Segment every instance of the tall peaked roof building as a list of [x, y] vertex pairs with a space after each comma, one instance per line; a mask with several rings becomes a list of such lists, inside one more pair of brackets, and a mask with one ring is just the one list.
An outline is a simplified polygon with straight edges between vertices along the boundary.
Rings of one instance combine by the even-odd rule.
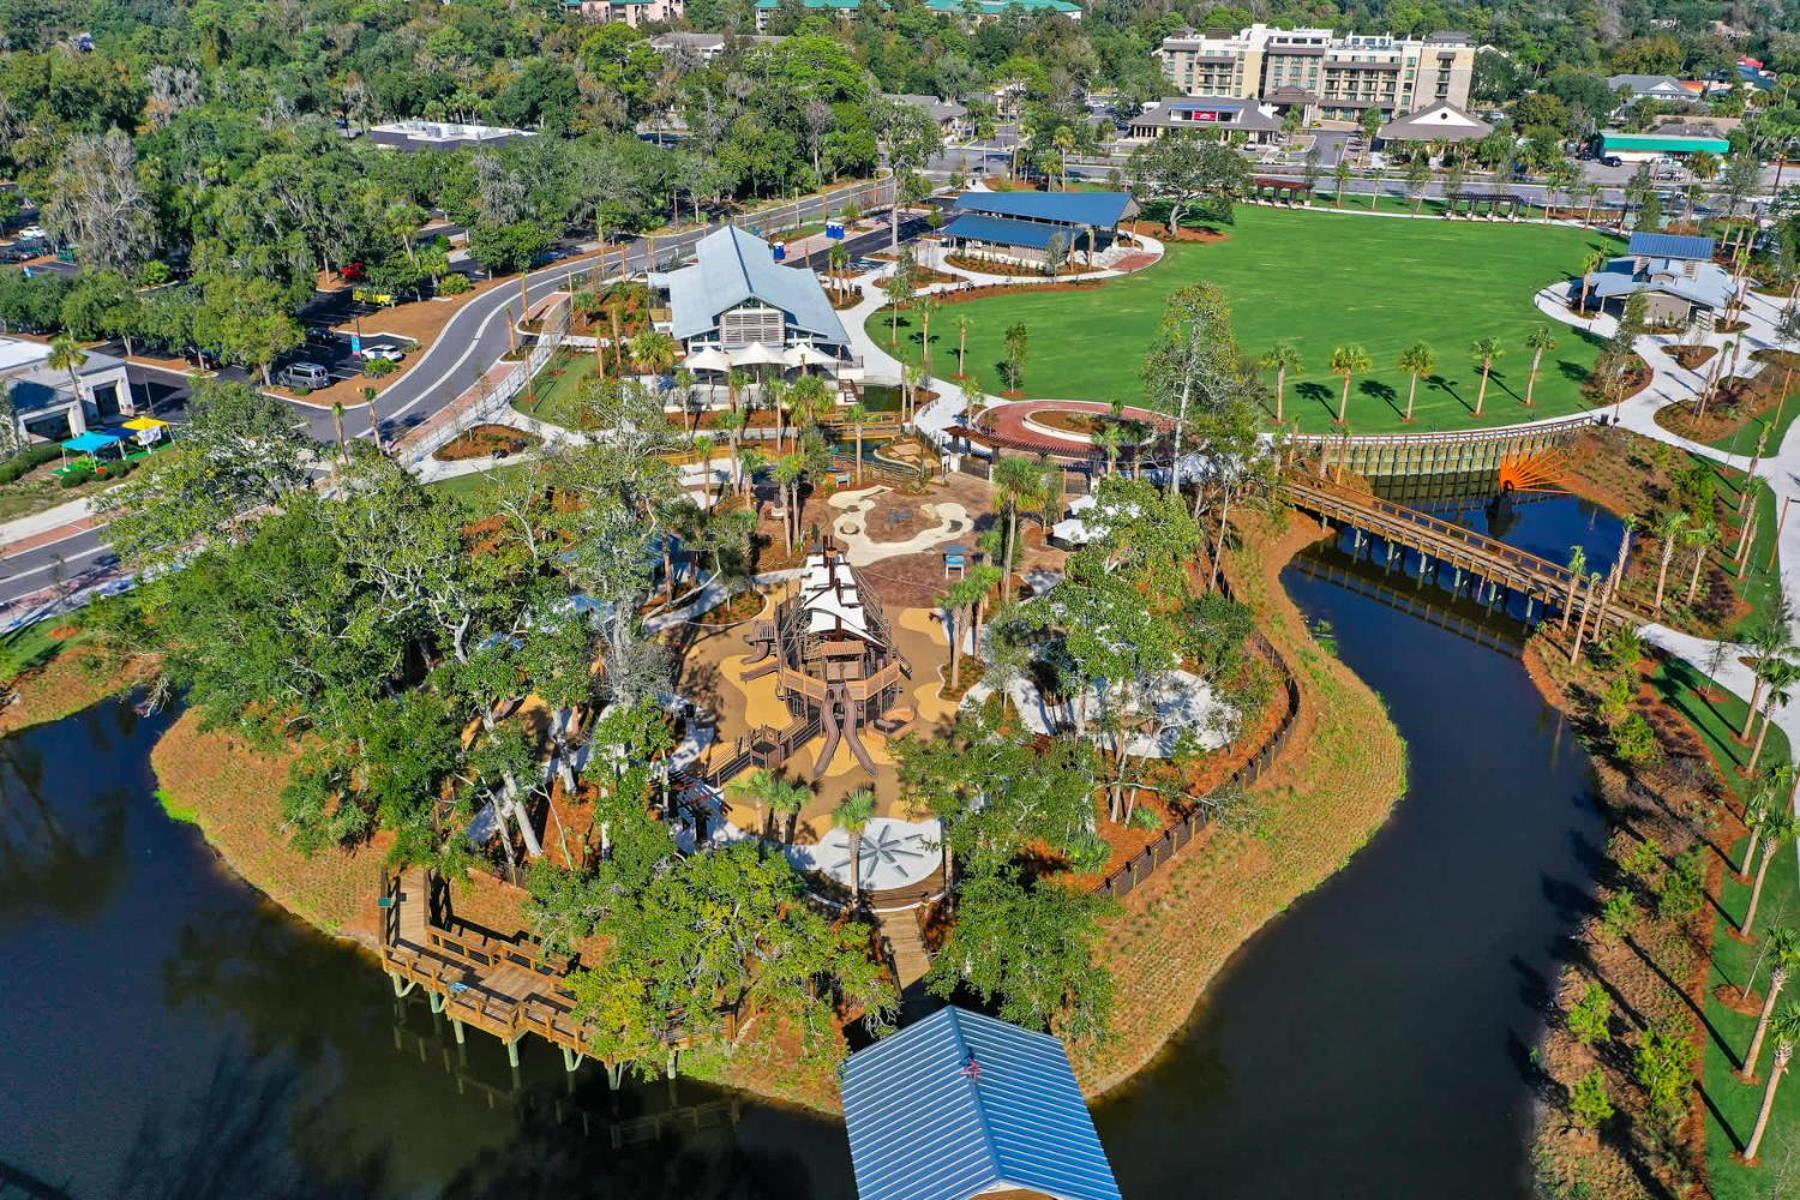
[[651, 286], [667, 290], [673, 336], [696, 348], [695, 343], [731, 348], [758, 340], [772, 346], [812, 343], [842, 348], [850, 341], [813, 271], [779, 265], [768, 242], [729, 225], [710, 234], [695, 244], [696, 262], [678, 270], [650, 275]]
[[1121, 1196], [1061, 1040], [952, 1005], [851, 1056], [842, 1069], [843, 1100], [859, 1200], [967, 1200], [985, 1193], [1030, 1194], [1065, 1200], [1118, 1200]]

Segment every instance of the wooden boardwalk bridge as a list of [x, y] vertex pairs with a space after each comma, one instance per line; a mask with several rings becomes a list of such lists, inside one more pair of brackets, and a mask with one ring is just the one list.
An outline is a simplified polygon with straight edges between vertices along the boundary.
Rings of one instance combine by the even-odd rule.
[[[1580, 602], [1584, 589], [1570, 568], [1419, 510], [1327, 482], [1314, 476], [1291, 471], [1283, 480], [1283, 495], [1294, 507], [1318, 516], [1328, 528], [1339, 526], [1356, 531], [1359, 552], [1363, 538], [1373, 536], [1386, 543], [1390, 558], [1405, 549], [1420, 555], [1423, 570], [1452, 569], [1452, 591], [1460, 594], [1465, 577], [1486, 584], [1490, 600], [1509, 592], [1526, 599], [1528, 615], [1538, 602], [1557, 610]], [[1605, 619], [1614, 624], [1642, 625], [1651, 619], [1614, 602], [1605, 605]]]
[[[463, 1044], [467, 1025], [489, 1033], [505, 1045], [511, 1065], [518, 1066], [518, 1043], [527, 1033], [536, 1034], [562, 1049], [565, 1068], [574, 1072], [591, 1053], [592, 1029], [574, 1017], [575, 996], [562, 984], [575, 960], [542, 954], [540, 945], [523, 934], [508, 939], [444, 918], [434, 903], [432, 881], [423, 869], [412, 868], [395, 875], [383, 870], [380, 896], [382, 965], [398, 998], [420, 987], [428, 994], [432, 1012], [445, 1014], [451, 1021], [457, 1043]], [[616, 1088], [621, 1081], [622, 1063], [606, 1062], [609, 1083]], [[684, 1040], [669, 1043], [671, 1075]]]

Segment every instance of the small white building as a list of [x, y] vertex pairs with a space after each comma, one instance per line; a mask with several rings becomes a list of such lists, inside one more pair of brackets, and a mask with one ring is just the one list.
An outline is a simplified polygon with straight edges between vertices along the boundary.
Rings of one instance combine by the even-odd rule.
[[1493, 132], [1492, 125], [1451, 104], [1441, 103], [1392, 120], [1379, 128], [1376, 137], [1377, 144], [1412, 143], [1444, 143], [1481, 140]]
[[8, 399], [16, 433], [25, 440], [59, 441], [87, 432], [90, 428], [136, 412], [125, 361], [109, 355], [90, 352], [71, 380], [70, 372], [49, 367], [51, 348], [46, 343], [0, 336], [0, 385]]

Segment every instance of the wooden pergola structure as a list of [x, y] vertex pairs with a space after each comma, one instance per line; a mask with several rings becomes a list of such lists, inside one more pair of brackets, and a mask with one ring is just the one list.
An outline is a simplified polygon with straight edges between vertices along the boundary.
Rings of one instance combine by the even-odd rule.
[[1312, 188], [1306, 181], [1272, 177], [1255, 177], [1250, 182], [1248, 199], [1258, 203], [1279, 203], [1304, 205]]
[[894, 709], [912, 669], [894, 643], [890, 627], [875, 598], [832, 541], [826, 540], [808, 559], [796, 592], [778, 604], [773, 620], [757, 623], [748, 639], [761, 647], [746, 680], [776, 672], [782, 696], [801, 728], [815, 726], [827, 739], [817, 756], [812, 776], [814, 783], [825, 775], [841, 741], [871, 776], [879, 772], [861, 739], [861, 729], [872, 725], [885, 734], [896, 732], [907, 723]]
[[1503, 216], [1509, 220], [1517, 220], [1530, 202], [1518, 194], [1507, 192], [1460, 191], [1448, 194], [1445, 198], [1446, 206], [1444, 216], [1451, 218], [1463, 215], [1462, 208], [1467, 207], [1466, 215], [1472, 218], [1484, 215], [1491, 219], [1497, 219]]

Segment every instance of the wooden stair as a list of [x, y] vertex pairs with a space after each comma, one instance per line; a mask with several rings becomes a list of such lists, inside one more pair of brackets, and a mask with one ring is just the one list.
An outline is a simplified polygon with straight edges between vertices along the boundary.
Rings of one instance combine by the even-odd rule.
[[930, 956], [923, 942], [915, 909], [896, 913], [877, 914], [878, 925], [891, 951], [899, 989], [904, 992], [924, 977], [931, 964]]

